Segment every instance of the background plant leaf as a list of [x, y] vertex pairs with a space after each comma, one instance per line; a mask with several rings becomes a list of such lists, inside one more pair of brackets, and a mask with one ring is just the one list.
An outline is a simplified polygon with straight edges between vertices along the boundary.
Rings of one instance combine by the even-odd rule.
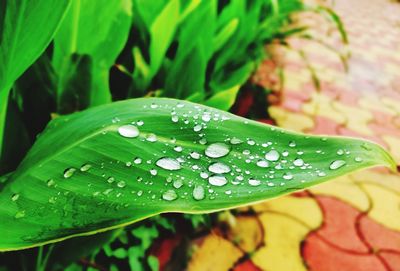
[[54, 69], [58, 75], [57, 90], [59, 112], [70, 113], [91, 106], [111, 102], [111, 94], [109, 88], [109, 70], [127, 41], [131, 22], [131, 0], [125, 0], [74, 0], [54, 39], [54, 54], [52, 62]]
[[0, 6], [1, 9], [0, 14], [0, 25], [2, 25], [0, 32], [0, 125], [0, 152], [2, 151], [3, 137], [9, 93], [14, 82], [42, 53], [50, 42], [69, 4], [69, 0], [63, 0], [59, 1], [53, 0], [24, 0], [12, 1], [2, 0]]
[[11, 175], [0, 193], [1, 250], [14, 250], [62, 240], [69, 237], [89, 234], [126, 225], [159, 213], [170, 212], [205, 213], [244, 205], [275, 197], [314, 185], [355, 170], [376, 165], [395, 166], [394, 160], [379, 145], [365, 141], [351, 138], [310, 136], [294, 133], [246, 119], [212, 108], [178, 100], [153, 98], [128, 100], [98, 107], [53, 120], [38, 139], [16, 171]]

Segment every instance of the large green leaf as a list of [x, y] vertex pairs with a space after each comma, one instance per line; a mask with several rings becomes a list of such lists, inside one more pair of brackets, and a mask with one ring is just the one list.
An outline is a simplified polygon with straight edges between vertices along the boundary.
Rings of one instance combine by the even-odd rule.
[[40, 55], [45, 49], [50, 42], [69, 4], [69, 0], [2, 0], [0, 6], [0, 24], [1, 28], [0, 33], [0, 129], [0, 153], [2, 149], [3, 136], [9, 93], [14, 82]]
[[129, 224], [159, 213], [170, 212], [202, 213], [237, 207], [275, 197], [314, 185], [355, 170], [376, 165], [394, 166], [394, 161], [381, 147], [373, 143], [351, 138], [308, 136], [287, 131], [232, 115], [216, 109], [178, 100], [153, 98], [128, 100], [98, 107], [53, 120], [34, 145], [15, 173], [11, 175], [0, 193], [0, 250], [13, 250], [61, 240], [72, 236], [85, 235]]
[[[106, 103], [111, 101], [111, 94], [109, 90], [109, 69], [113, 65], [115, 60], [127, 41], [131, 22], [131, 0], [98, 0], [94, 1], [86, 0], [73, 0], [70, 8], [54, 39], [54, 49], [53, 66], [59, 77], [57, 84], [58, 102], [60, 112], [69, 112], [81, 109], [79, 105], [70, 107], [75, 104], [71, 99], [75, 99], [75, 103], [85, 103], [84, 107]], [[77, 90], [76, 85], [88, 85], [85, 92]], [[86, 73], [86, 77], [81, 75]]]

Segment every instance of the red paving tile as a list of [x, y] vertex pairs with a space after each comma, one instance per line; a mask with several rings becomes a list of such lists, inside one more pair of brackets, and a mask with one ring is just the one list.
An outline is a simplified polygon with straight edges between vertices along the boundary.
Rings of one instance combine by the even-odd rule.
[[303, 257], [310, 271], [387, 271], [384, 265], [379, 258], [371, 254], [356, 254], [337, 249], [331, 246], [315, 234], [311, 234], [304, 242], [303, 247]]
[[389, 268], [387, 268], [391, 271], [400, 271], [400, 254], [391, 252], [381, 252], [383, 253], [379, 253], [379, 254], [383, 259]]
[[370, 250], [362, 241], [357, 231], [356, 224], [357, 219], [361, 212], [345, 203], [334, 198], [317, 196], [316, 198], [322, 209], [324, 214], [324, 225], [315, 233], [319, 236], [334, 246], [343, 250], [352, 251], [356, 253], [366, 253]]
[[236, 266], [233, 270], [234, 271], [262, 271], [261, 269], [254, 264], [251, 260], [248, 260]]
[[368, 244], [371, 247], [375, 250], [383, 250], [381, 249], [397, 251], [400, 256], [400, 233], [392, 230], [390, 230], [374, 221], [367, 216], [363, 216], [359, 221], [360, 232], [363, 238]]

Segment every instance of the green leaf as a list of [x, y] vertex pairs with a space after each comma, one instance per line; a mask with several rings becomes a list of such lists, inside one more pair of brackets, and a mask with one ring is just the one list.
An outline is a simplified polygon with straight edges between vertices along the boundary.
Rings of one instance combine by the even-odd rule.
[[96, 254], [96, 251], [100, 250], [104, 246], [111, 242], [121, 233], [122, 229], [117, 230], [109, 231], [89, 236], [84, 236], [77, 238], [73, 238], [57, 244], [54, 247], [50, 255], [49, 260], [47, 267], [48, 270], [63, 270], [69, 265], [79, 260], [80, 258], [85, 257], [91, 254]]
[[38, 0], [34, 1], [30, 0], [20, 0], [16, 1], [6, 0], [1, 0], [0, 9], [0, 25], [2, 25], [0, 32], [0, 135], [0, 152], [2, 151], [3, 137], [5, 121], [7, 110], [8, 98], [10, 90], [14, 82], [41, 54], [49, 44], [53, 36], [55, 31], [68, 7], [69, 0]]
[[159, 263], [158, 258], [152, 255], [150, 255], [147, 260], [151, 270], [154, 271], [160, 270], [159, 269]]
[[237, 18], [233, 18], [230, 22], [223, 26], [223, 27], [214, 38], [213, 41], [214, 52], [215, 51], [217, 51], [228, 42], [231, 37], [238, 27], [239, 21]]
[[206, 99], [205, 105], [213, 107], [222, 110], [227, 111], [231, 108], [234, 103], [236, 99], [237, 94], [240, 88], [240, 85], [236, 85], [238, 86], [233, 86], [232, 88], [218, 92], [207, 100]]
[[[111, 96], [108, 85], [109, 81], [109, 70], [112, 65], [125, 44], [127, 40], [131, 23], [131, 0], [98, 0], [94, 1], [86, 0], [74, 0], [69, 10], [54, 39], [54, 47], [53, 66], [59, 77], [57, 84], [58, 101], [59, 107], [71, 107], [67, 104], [75, 105], [70, 99], [81, 92], [76, 90], [76, 85], [88, 84], [86, 91], [90, 97], [84, 99], [89, 106], [103, 104], [111, 101]], [[88, 75], [83, 78], [81, 74], [82, 69]], [[72, 109], [68, 112], [72, 112], [80, 108], [72, 106]], [[85, 62], [83, 66], [79, 64], [82, 57]]]
[[179, 32], [176, 39], [178, 46], [177, 52], [170, 68], [168, 68], [165, 80], [165, 94], [170, 97], [185, 98], [196, 92], [204, 92], [205, 88], [206, 75], [207, 65], [213, 53], [213, 46], [212, 42], [215, 29], [217, 6], [216, 0], [202, 1], [184, 20], [179, 27]]
[[148, 1], [137, 0], [134, 2], [135, 10], [142, 19], [147, 29], [142, 29], [143, 32], [148, 31], [150, 42], [148, 50], [149, 50], [150, 63], [147, 64], [142, 55], [139, 48], [134, 47], [133, 52], [135, 67], [133, 74], [133, 79], [135, 86], [135, 90], [142, 92], [146, 91], [153, 78], [159, 70], [165, 57], [165, 55], [173, 39], [180, 17], [180, 4], [179, 0], [170, 1], [166, 4], [159, 1], [154, 6], [154, 2]]
[[167, 212], [206, 213], [254, 203], [309, 187], [358, 169], [379, 165], [395, 168], [395, 163], [388, 153], [379, 146], [370, 142], [351, 138], [310, 136], [291, 132], [239, 117], [209, 107], [171, 99], [149, 98], [123, 101], [97, 107], [53, 120], [38, 139], [16, 171], [9, 177], [0, 194], [0, 250], [15, 250], [63, 240], [70, 237], [90, 234], [127, 225], [154, 215]]

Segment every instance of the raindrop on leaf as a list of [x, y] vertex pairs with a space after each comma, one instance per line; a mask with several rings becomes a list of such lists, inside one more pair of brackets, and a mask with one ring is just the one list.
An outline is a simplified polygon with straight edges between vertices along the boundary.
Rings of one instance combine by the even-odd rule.
[[138, 136], [139, 135], [139, 131], [137, 127], [132, 125], [123, 125], [118, 128], [118, 133], [122, 136], [128, 138], [134, 138]]
[[211, 158], [219, 158], [225, 156], [230, 152], [230, 148], [227, 144], [223, 143], [213, 143], [208, 146], [205, 151], [206, 156], [210, 157]]
[[177, 199], [178, 196], [177, 195], [175, 191], [173, 190], [169, 190], [165, 191], [162, 195], [162, 199], [166, 200], [167, 201], [172, 201], [176, 199]]
[[214, 162], [216, 163], [212, 163], [208, 168], [209, 171], [213, 173], [221, 174], [230, 172], [231, 170], [229, 166], [223, 163], [219, 162]]
[[65, 179], [66, 178], [69, 178], [73, 176], [76, 171], [76, 169], [74, 168], [69, 168], [65, 170], [63, 175]]
[[164, 157], [157, 160], [156, 165], [161, 168], [168, 170], [177, 170], [181, 169], [181, 167], [180, 163], [176, 160], [172, 158]]
[[330, 164], [329, 169], [334, 170], [335, 170], [345, 165], [347, 163], [343, 160], [336, 160], [334, 161]]
[[208, 178], [208, 180], [211, 185], [218, 186], [222, 186], [226, 185], [228, 181], [227, 180], [224, 176], [220, 175], [213, 175]]

